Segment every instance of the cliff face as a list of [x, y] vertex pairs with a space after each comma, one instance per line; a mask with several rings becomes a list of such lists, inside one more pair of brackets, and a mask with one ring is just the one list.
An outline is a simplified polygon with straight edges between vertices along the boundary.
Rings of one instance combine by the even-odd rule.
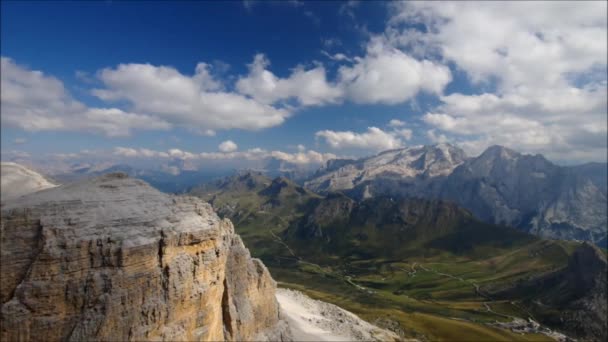
[[1, 229], [2, 265], [0, 336], [2, 340], [142, 340], [289, 340], [287, 324], [279, 319], [279, 309], [275, 297], [275, 283], [263, 264], [250, 256], [229, 220], [221, 220], [206, 203], [192, 197], [176, 197], [162, 194], [141, 181], [116, 173], [90, 180], [66, 185], [25, 196], [2, 207]]

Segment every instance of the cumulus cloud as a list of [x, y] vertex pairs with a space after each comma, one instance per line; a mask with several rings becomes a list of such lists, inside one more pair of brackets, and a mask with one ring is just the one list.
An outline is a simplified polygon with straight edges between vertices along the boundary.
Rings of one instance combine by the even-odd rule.
[[254, 130], [280, 125], [289, 115], [289, 111], [262, 103], [239, 94], [224, 91], [224, 85], [211, 75], [208, 64], [198, 63], [192, 76], [182, 74], [174, 68], [166, 66], [155, 66], [148, 64], [122, 64], [113, 69], [108, 67], [97, 74], [106, 87], [93, 90], [93, 94], [106, 101], [127, 100], [136, 112], [156, 117], [176, 125], [181, 125], [205, 133], [213, 132], [219, 129], [231, 129], [236, 128]]
[[[403, 22], [420, 22], [427, 26], [424, 45], [433, 45], [446, 59], [457, 63], [460, 68], [464, 69], [473, 80], [479, 82], [486, 81], [493, 76], [501, 78], [501, 87], [512, 87], [521, 84], [543, 86], [560, 81], [564, 73], [584, 71], [595, 65], [605, 65], [606, 49], [607, 2], [529, 2], [525, 3], [499, 2], [470, 3], [466, 2], [437, 3], [428, 2], [394, 3], [396, 10], [391, 21], [393, 29]], [[407, 30], [400, 36], [406, 36], [413, 31]]]
[[341, 53], [331, 55], [324, 51], [322, 53], [334, 60], [352, 62], [351, 64], [339, 66], [337, 79], [332, 82], [327, 80], [325, 68], [321, 65], [307, 70], [301, 66], [297, 66], [288, 78], [280, 78], [267, 69], [271, 63], [263, 54], [257, 54], [249, 67], [249, 74], [239, 79], [236, 84], [238, 91], [266, 104], [272, 104], [290, 99], [296, 99], [301, 106], [321, 105], [349, 100], [356, 103], [375, 104], [396, 104], [405, 102], [413, 98], [421, 91], [439, 95], [451, 80], [451, 73], [448, 67], [428, 60], [418, 60], [400, 50], [388, 45], [386, 40], [381, 36], [372, 38], [367, 47], [365, 56], [350, 58]]
[[[428, 138], [441, 138], [444, 131], [459, 140], [459, 144], [474, 153], [492, 144], [503, 144], [526, 152], [541, 153], [558, 160], [605, 160], [607, 152], [607, 81], [606, 77], [607, 33], [607, 2], [531, 2], [527, 3], [493, 2], [474, 3], [460, 2], [443, 3], [425, 2], [393, 3], [394, 13], [386, 32], [387, 39], [392, 45], [412, 51], [419, 56], [433, 56], [453, 63], [467, 74], [473, 84], [492, 90], [476, 94], [454, 93], [440, 97], [441, 104], [424, 115], [423, 120], [434, 128]], [[417, 31], [410, 28], [413, 21], [426, 26], [425, 30]]]
[[233, 152], [237, 150], [238, 148], [237, 144], [230, 140], [227, 140], [218, 145], [218, 150], [221, 152]]
[[102, 133], [108, 136], [125, 136], [130, 134], [133, 129], [153, 130], [166, 129], [172, 127], [169, 123], [161, 119], [145, 115], [128, 112], [115, 108], [91, 108], [74, 99], [65, 88], [61, 81], [40, 71], [31, 70], [26, 67], [17, 64], [9, 58], [1, 57], [1, 114], [2, 123], [8, 126], [17, 127], [27, 131], [63, 130], [68, 131], [88, 131]]
[[250, 96], [261, 103], [271, 104], [290, 99], [295, 99], [302, 105], [318, 105], [335, 102], [342, 96], [341, 90], [336, 86], [329, 83], [326, 78], [326, 70], [321, 66], [306, 70], [301, 66], [296, 67], [288, 78], [279, 78], [267, 69], [270, 64], [269, 60], [262, 54], [257, 54], [254, 58], [253, 62], [249, 66], [249, 75], [239, 78], [236, 84], [237, 91]]
[[359, 149], [377, 151], [392, 149], [402, 147], [404, 143], [402, 139], [409, 140], [412, 136], [412, 131], [408, 129], [401, 129], [389, 131], [385, 131], [376, 127], [368, 127], [367, 131], [360, 133], [349, 131], [339, 131], [325, 130], [316, 132], [315, 137], [323, 139], [332, 149]]
[[341, 66], [338, 71], [339, 75], [339, 83], [344, 90], [349, 99], [356, 103], [372, 103], [395, 104], [402, 103], [413, 98], [421, 91], [433, 94], [442, 94], [444, 88], [452, 79], [449, 67], [427, 60], [418, 60], [400, 50], [393, 47], [382, 37], [374, 37], [368, 45], [365, 57], [356, 57], [356, 62], [351, 66]]

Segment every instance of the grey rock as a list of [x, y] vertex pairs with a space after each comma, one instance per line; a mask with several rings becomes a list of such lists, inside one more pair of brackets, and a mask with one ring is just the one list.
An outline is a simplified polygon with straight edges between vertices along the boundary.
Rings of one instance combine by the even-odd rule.
[[208, 204], [194, 197], [171, 196], [159, 192], [140, 180], [129, 178], [125, 174], [115, 173], [46, 190], [18, 198], [2, 207], [1, 228], [2, 273], [0, 335], [2, 341], [23, 340], [144, 340], [289, 340], [289, 330], [279, 317], [279, 310], [275, 295], [276, 284], [263, 264], [250, 256], [229, 220], [221, 220]]

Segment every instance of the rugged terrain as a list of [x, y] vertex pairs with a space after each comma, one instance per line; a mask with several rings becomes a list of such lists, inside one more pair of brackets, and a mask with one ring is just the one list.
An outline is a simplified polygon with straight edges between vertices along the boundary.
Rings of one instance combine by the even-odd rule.
[[[492, 297], [486, 289], [510, 285], [567, 267], [570, 254], [581, 244], [573, 242], [544, 240], [519, 230], [480, 221], [469, 211], [454, 204], [435, 200], [390, 198], [377, 196], [359, 202], [338, 192], [323, 196], [316, 195], [283, 178], [270, 179], [260, 174], [245, 173], [196, 188], [197, 195], [209, 200], [222, 215], [238, 220], [237, 229], [254, 256], [261, 257], [281, 286], [299, 290], [314, 298], [333, 303], [394, 332], [405, 339], [434, 340], [449, 340], [456, 336], [469, 340], [548, 340], [573, 332], [558, 325], [547, 325], [542, 315], [531, 314], [525, 292], [513, 297]], [[514, 329], [518, 322], [525, 322], [525, 327]], [[528, 323], [528, 319], [539, 320], [540, 324]]]
[[540, 320], [550, 326], [563, 330], [571, 336], [587, 340], [593, 340], [604, 341], [608, 339], [608, 310], [606, 304], [608, 300], [608, 266], [605, 253], [592, 245], [585, 243], [576, 249], [570, 257], [566, 267], [533, 277], [509, 286], [499, 286], [500, 289], [490, 289], [492, 296], [505, 299], [524, 298], [524, 305]]
[[390, 180], [399, 181], [401, 187], [407, 188], [408, 193], [412, 195], [429, 192], [427, 188], [435, 179], [440, 179], [450, 174], [452, 170], [464, 162], [467, 158], [463, 150], [448, 144], [440, 144], [433, 146], [415, 146], [402, 149], [391, 150], [382, 152], [375, 156], [354, 160], [337, 160], [329, 162], [314, 175], [312, 179], [305, 183], [305, 187], [318, 193], [323, 193], [348, 190], [357, 188], [361, 190], [360, 196], [364, 198], [374, 195], [366, 191], [366, 185], [377, 180]]
[[1, 230], [2, 272], [0, 335], [2, 341], [43, 339], [48, 341], [61, 340], [286, 340], [290, 338], [287, 324], [279, 318], [279, 307], [275, 297], [275, 283], [264, 265], [258, 259], [252, 259], [229, 220], [219, 218], [208, 204], [194, 197], [175, 197], [161, 193], [142, 181], [117, 173], [41, 191], [10, 201], [2, 207]]
[[576, 173], [569, 168], [560, 167], [550, 162], [540, 155], [524, 155], [500, 146], [492, 146], [478, 157], [470, 160], [456, 169], [446, 180], [439, 197], [451, 200], [470, 210], [478, 217], [487, 221], [515, 226], [536, 235], [552, 238], [581, 240], [599, 242], [606, 238], [607, 231], [608, 203], [605, 194], [594, 184], [593, 180]]
[[578, 166], [564, 167], [553, 164], [541, 155], [525, 155], [501, 146], [492, 146], [476, 158], [467, 158], [462, 150], [446, 143], [433, 146], [412, 147], [383, 152], [376, 156], [355, 160], [332, 160], [310, 180], [305, 183], [306, 188], [322, 193], [341, 191], [355, 199], [362, 199], [378, 196], [389, 196], [405, 198], [417, 197], [452, 201], [469, 210], [477, 217], [487, 222], [512, 226], [542, 237], [590, 241], [605, 247], [608, 221], [606, 187], [606, 164], [595, 163]]

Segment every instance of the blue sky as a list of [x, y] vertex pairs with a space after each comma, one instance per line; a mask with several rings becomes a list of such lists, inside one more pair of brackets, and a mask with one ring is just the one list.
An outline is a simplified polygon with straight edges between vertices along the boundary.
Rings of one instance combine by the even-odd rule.
[[606, 159], [606, 2], [526, 4], [498, 3], [440, 5], [433, 3], [253, 1], [189, 2], [2, 2], [2, 158], [78, 159], [95, 151], [99, 158], [189, 159], [222, 161], [273, 156], [300, 163], [318, 163], [337, 156], [359, 156], [401, 146], [447, 142], [459, 145], [473, 156], [491, 144], [502, 144], [527, 153], [542, 153], [559, 162], [572, 163]]

